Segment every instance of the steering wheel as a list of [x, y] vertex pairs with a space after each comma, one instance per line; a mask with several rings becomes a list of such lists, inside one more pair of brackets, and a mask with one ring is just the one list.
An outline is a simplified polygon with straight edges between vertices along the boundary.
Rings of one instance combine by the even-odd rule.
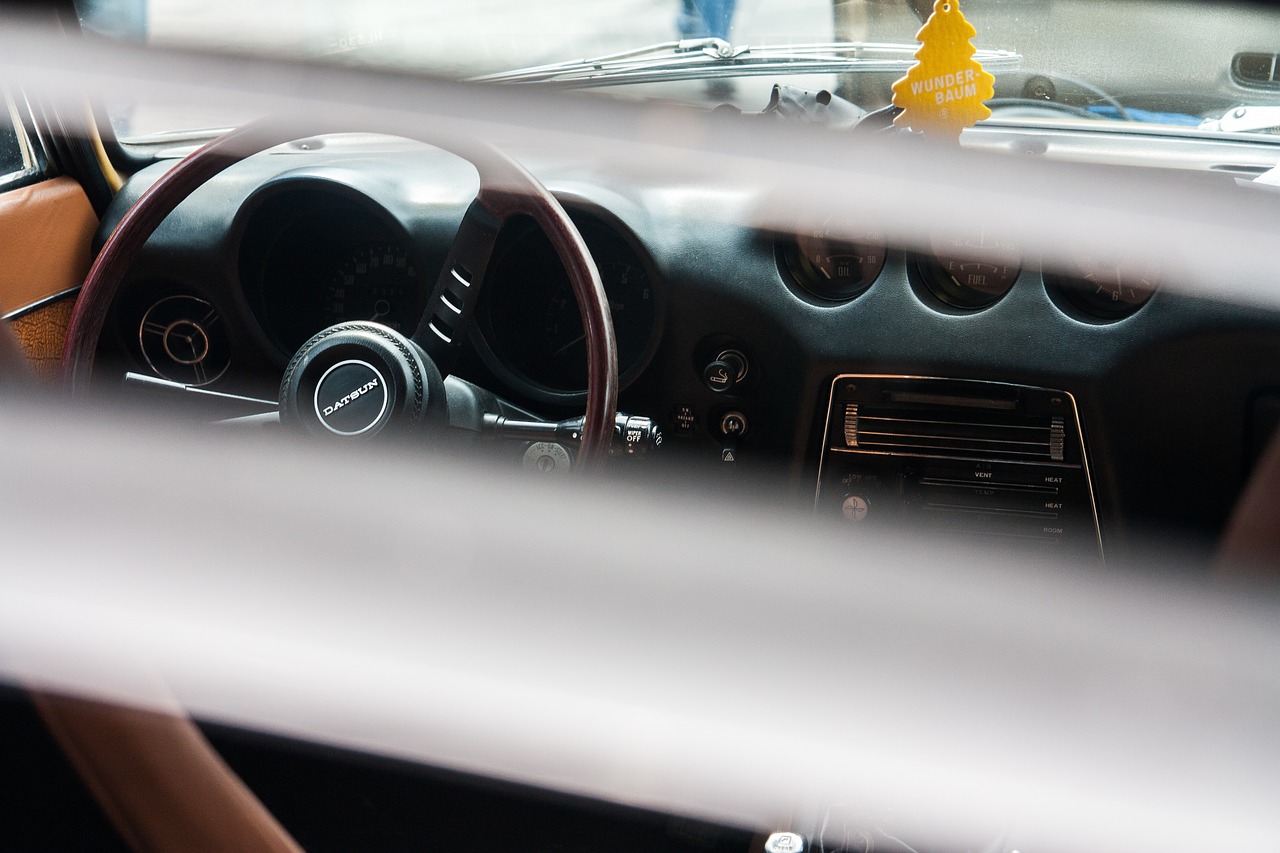
[[[339, 340], [329, 355], [327, 376], [356, 360], [382, 379], [398, 380], [407, 419], [423, 422], [433, 394], [438, 413], [445, 403], [441, 379], [456, 357], [501, 225], [516, 215], [528, 215], [546, 234], [565, 268], [579, 305], [589, 362], [586, 410], [576, 470], [597, 470], [606, 458], [614, 430], [619, 380], [616, 341], [601, 279], [583, 239], [563, 208], [536, 178], [496, 149], [471, 142], [433, 138], [424, 140], [468, 159], [480, 171], [480, 189], [464, 216], [419, 328], [410, 338], [373, 322], [339, 324], [315, 335], [293, 358], [282, 382], [282, 421], [315, 391], [315, 404], [304, 415], [324, 419], [319, 396], [324, 377], [297, 392], [309, 358]], [[140, 850], [235, 849], [296, 853], [300, 849], [221, 759], [189, 718], [35, 693], [36, 706], [81, 776], [131, 845]], [[210, 178], [250, 155], [292, 140], [343, 129], [326, 123], [264, 120], [228, 133], [183, 159], [143, 193], [119, 223], [92, 265], [74, 311], [63, 352], [63, 380], [70, 393], [83, 393], [88, 387], [102, 330], [130, 263], [155, 229], [187, 197]], [[363, 346], [376, 357], [340, 360], [351, 346]], [[308, 363], [326, 368], [322, 357]]]
[[[566, 270], [580, 309], [588, 358], [587, 406], [576, 467], [580, 472], [598, 469], [606, 458], [614, 429], [619, 381], [616, 339], [600, 274], [579, 232], [561, 205], [538, 180], [513, 160], [490, 146], [440, 135], [420, 139], [468, 159], [480, 172], [480, 188], [463, 219], [418, 329], [409, 338], [376, 323], [342, 324], [320, 333], [299, 351], [286, 374], [282, 397], [282, 420], [302, 407], [305, 418], [324, 420], [318, 396], [314, 405], [284, 405], [286, 395], [298, 404], [297, 372], [312, 353], [307, 347], [326, 347], [341, 338], [348, 345], [368, 345], [378, 349], [368, 361], [385, 360], [384, 370], [354, 359], [369, 370], [354, 378], [382, 379], [388, 393], [398, 388], [407, 395], [403, 408], [413, 420], [421, 420], [424, 409], [445, 404], [438, 376], [446, 375], [459, 351], [501, 225], [517, 215], [528, 216], [545, 232]], [[71, 320], [63, 353], [63, 380], [72, 394], [88, 390], [96, 351], [113, 300], [135, 255], [163, 220], [191, 193], [215, 175], [248, 156], [295, 139], [348, 129], [333, 121], [265, 119], [244, 126], [213, 141], [184, 158], [143, 193], [118, 224], [91, 267]], [[325, 379], [313, 377], [303, 388], [310, 403], [310, 391]], [[331, 433], [356, 434], [326, 425]]]

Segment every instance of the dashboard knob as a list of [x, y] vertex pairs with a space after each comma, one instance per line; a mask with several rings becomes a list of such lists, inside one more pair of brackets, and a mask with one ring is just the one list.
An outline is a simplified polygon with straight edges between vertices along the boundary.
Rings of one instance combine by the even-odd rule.
[[721, 458], [722, 462], [733, 465], [737, 462], [739, 442], [742, 436], [747, 432], [748, 422], [744, 414], [737, 411], [732, 411], [723, 415], [720, 421], [720, 428], [722, 441]]
[[848, 521], [854, 523], [862, 523], [867, 517], [870, 510], [870, 505], [866, 498], [859, 495], [847, 495], [842, 502], [841, 508], [843, 517]]
[[739, 438], [746, 433], [748, 426], [748, 421], [743, 413], [736, 411], [732, 411], [723, 415], [720, 422], [720, 429], [723, 436], [729, 438]]
[[737, 350], [724, 350], [703, 370], [702, 377], [705, 385], [714, 393], [729, 393], [745, 379], [748, 371], [748, 364], [745, 356]]

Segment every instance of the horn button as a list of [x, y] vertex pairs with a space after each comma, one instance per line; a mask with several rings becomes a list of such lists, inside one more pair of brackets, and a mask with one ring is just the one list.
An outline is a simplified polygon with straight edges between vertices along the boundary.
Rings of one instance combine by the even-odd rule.
[[332, 366], [321, 376], [314, 394], [314, 406], [321, 425], [337, 435], [350, 436], [359, 435], [377, 428], [386, 416], [389, 399], [386, 377], [372, 365], [359, 359], [348, 359]]
[[446, 420], [443, 381], [434, 363], [418, 345], [396, 331], [376, 323], [343, 323], [316, 334], [299, 349], [282, 378], [280, 397], [282, 423], [320, 437], [367, 438], [383, 433], [406, 432]]

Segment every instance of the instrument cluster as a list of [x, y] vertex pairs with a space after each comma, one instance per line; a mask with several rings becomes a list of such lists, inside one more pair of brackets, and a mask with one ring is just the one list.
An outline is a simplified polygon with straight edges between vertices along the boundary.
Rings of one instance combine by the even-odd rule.
[[[1017, 242], [979, 227], [960, 235], [934, 236], [927, 252], [912, 254], [909, 261], [910, 281], [922, 301], [943, 312], [964, 314], [989, 308], [1009, 294], [1027, 263]], [[888, 252], [883, 236], [871, 228], [828, 220], [813, 227], [802, 228], [778, 241], [779, 267], [795, 292], [807, 300], [830, 305], [850, 302], [870, 289], [881, 273]], [[1114, 322], [1132, 315], [1148, 301], [1158, 288], [1158, 271], [1138, 266], [1123, 258], [1107, 258], [1085, 249], [1076, 250], [1070, 270], [1044, 270], [1041, 276], [1050, 298], [1066, 313], [1085, 322]]]
[[[266, 336], [286, 359], [314, 334], [337, 323], [356, 320], [381, 322], [407, 335], [413, 335], [435, 283], [441, 246], [425, 253], [396, 217], [367, 196], [338, 186], [301, 185], [277, 191], [254, 206], [244, 229], [240, 257], [240, 277], [247, 302]], [[549, 241], [530, 220], [517, 219], [505, 224], [488, 267], [470, 340], [478, 356], [490, 371], [527, 398], [546, 403], [575, 403], [585, 395], [587, 360], [579, 309], [566, 274]], [[616, 331], [621, 381], [625, 385], [638, 376], [653, 355], [659, 340], [661, 292], [650, 262], [628, 231], [603, 213], [571, 212], [600, 271]]]

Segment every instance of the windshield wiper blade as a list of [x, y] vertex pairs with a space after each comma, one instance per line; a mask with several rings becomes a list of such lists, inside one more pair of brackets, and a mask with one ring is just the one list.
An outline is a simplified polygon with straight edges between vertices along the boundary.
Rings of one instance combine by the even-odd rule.
[[[867, 72], [907, 72], [915, 63], [916, 43], [842, 42], [758, 46], [734, 45], [714, 37], [661, 43], [629, 51], [472, 77], [470, 82], [515, 83], [538, 83], [569, 88], [584, 88], [623, 84], [665, 82], [722, 77], [758, 76], [782, 73], [801, 74]], [[1008, 50], [978, 49], [973, 56], [990, 72], [1014, 71], [1021, 65], [1022, 55]]]

